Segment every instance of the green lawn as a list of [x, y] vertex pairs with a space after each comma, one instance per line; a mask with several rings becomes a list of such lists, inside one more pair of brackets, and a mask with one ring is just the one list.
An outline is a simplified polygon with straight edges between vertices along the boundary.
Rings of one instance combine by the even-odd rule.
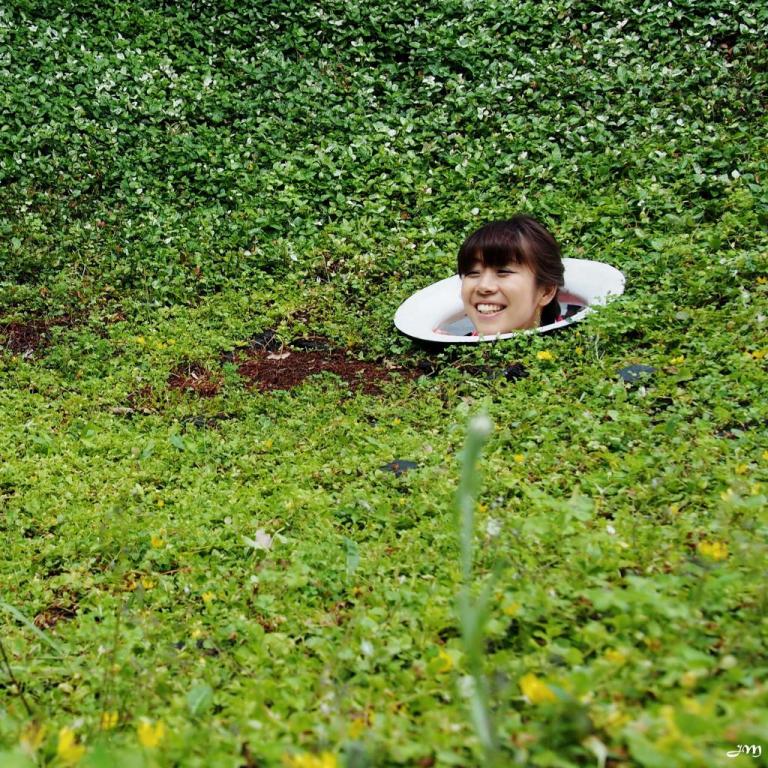
[[[598, 766], [604, 768], [762, 765], [766, 755], [728, 756], [742, 745], [768, 750], [767, 636], [768, 354], [768, 12], [763, 3], [719, 0], [625, 3], [372, 0], [368, 2], [59, 2], [20, 0], [0, 10], [0, 525], [0, 765], [354, 768], [394, 766]], [[561, 241], [564, 256], [606, 260], [627, 276], [626, 295], [564, 333], [440, 350], [418, 346], [393, 329], [393, 312], [413, 291], [454, 272], [457, 247], [479, 224], [520, 211], [540, 217]], [[455, 500], [468, 421], [484, 411], [494, 424], [478, 462], [473, 534], [460, 542]], [[333, 359], [335, 367], [286, 389], [261, 388], [253, 372]], [[487, 584], [487, 617], [460, 617], [458, 595], [480, 595]], [[470, 704], [485, 689], [494, 753]], [[625, 384], [618, 371], [637, 362], [655, 369], [646, 380]], [[400, 459], [417, 465], [399, 474], [386, 466]], [[474, 540], [471, 574], [460, 556]]]

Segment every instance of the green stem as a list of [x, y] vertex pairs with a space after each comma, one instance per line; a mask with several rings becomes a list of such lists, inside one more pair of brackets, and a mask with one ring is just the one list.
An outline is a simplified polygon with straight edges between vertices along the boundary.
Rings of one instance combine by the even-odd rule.
[[14, 675], [11, 665], [2, 641], [0, 639], [0, 651], [6, 668], [11, 681], [18, 691], [21, 700], [24, 707], [27, 712], [28, 716], [33, 717], [33, 711], [26, 698], [22, 687]]
[[457, 610], [469, 676], [469, 690], [464, 692], [468, 699], [471, 721], [484, 752], [484, 764], [490, 768], [498, 763], [497, 740], [490, 709], [489, 687], [483, 671], [483, 632], [488, 617], [493, 581], [487, 582], [479, 595], [475, 596], [472, 583], [473, 570], [474, 508], [479, 485], [478, 463], [484, 444], [492, 429], [492, 425], [487, 416], [482, 415], [472, 419], [469, 425], [465, 445], [460, 457], [460, 476], [456, 496], [456, 506], [461, 568], [461, 587], [457, 602]]

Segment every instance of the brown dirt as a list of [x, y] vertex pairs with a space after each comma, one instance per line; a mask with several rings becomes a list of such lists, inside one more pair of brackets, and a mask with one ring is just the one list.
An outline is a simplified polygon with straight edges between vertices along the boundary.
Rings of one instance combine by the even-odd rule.
[[128, 406], [119, 406], [111, 411], [116, 415], [126, 416], [130, 417], [137, 413], [145, 415], [156, 412], [156, 400], [154, 391], [150, 385], [145, 385], [130, 392], [127, 397]]
[[187, 362], [179, 365], [171, 371], [168, 380], [168, 386], [173, 389], [177, 389], [196, 394], [201, 397], [213, 397], [220, 392], [222, 384], [222, 377], [200, 364]]
[[74, 325], [74, 319], [68, 316], [51, 319], [36, 319], [25, 322], [0, 322], [0, 348], [4, 347], [12, 353], [26, 356], [30, 356], [40, 349], [45, 347], [50, 341], [50, 329], [55, 326], [68, 327]]
[[[377, 394], [381, 392], [380, 385], [394, 374], [414, 377], [418, 372], [399, 367], [350, 359], [343, 351], [327, 349], [311, 348], [299, 351], [295, 350], [271, 351], [267, 349], [255, 350], [247, 357], [238, 359], [238, 372], [250, 385], [263, 391], [288, 390], [302, 383], [307, 377], [328, 371], [338, 376], [354, 389], [367, 394]], [[313, 346], [320, 346], [319, 341], [313, 338]]]
[[55, 600], [48, 606], [35, 616], [34, 621], [34, 625], [41, 629], [52, 629], [60, 620], [69, 620], [73, 618], [77, 615], [78, 605], [73, 596], [68, 594], [63, 597]]

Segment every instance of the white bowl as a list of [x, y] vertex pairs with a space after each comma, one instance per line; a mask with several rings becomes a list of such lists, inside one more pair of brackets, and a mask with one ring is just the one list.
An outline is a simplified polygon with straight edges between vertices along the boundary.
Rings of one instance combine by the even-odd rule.
[[593, 307], [604, 305], [610, 298], [623, 294], [625, 282], [623, 274], [615, 268], [605, 263], [583, 259], [564, 258], [564, 287], [560, 290], [559, 299], [563, 315], [569, 305], [581, 306], [580, 310], [565, 319], [535, 329], [521, 330], [490, 336], [471, 336], [474, 328], [465, 314], [460, 294], [461, 280], [459, 274], [439, 281], [415, 293], [399, 306], [394, 318], [394, 323], [401, 332], [413, 338], [440, 343], [473, 343], [507, 338], [522, 333], [543, 333], [567, 326], [583, 319]]

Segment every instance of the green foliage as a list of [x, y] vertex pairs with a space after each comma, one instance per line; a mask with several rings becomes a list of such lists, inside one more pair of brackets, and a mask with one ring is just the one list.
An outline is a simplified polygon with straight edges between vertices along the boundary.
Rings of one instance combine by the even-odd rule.
[[[0, 761], [1, 765], [272, 766], [476, 765], [492, 744], [502, 762], [534, 766], [732, 765], [727, 751], [764, 740], [766, 656], [766, 363], [768, 176], [765, 109], [768, 15], [764, 3], [720, 0], [628, 3], [372, 2], [51, 2], [24, 0], [0, 8], [0, 530], [6, 547], [0, 562]], [[561, 240], [564, 255], [610, 261], [627, 275], [626, 296], [563, 334], [441, 351], [422, 349], [393, 331], [393, 311], [413, 291], [452, 273], [457, 248], [471, 228], [519, 210], [540, 216]], [[247, 389], [233, 361], [268, 327], [281, 343], [321, 334], [363, 359], [425, 366], [421, 378], [387, 383], [378, 396], [355, 393], [334, 376], [313, 377], [289, 393]], [[465, 504], [464, 554], [457, 558], [451, 500], [479, 478], [455, 474], [467, 416], [483, 408], [496, 426], [485, 445], [484, 480]], [[220, 376], [220, 392], [207, 399], [167, 386], [173, 370], [196, 364]], [[616, 373], [631, 362], [654, 366], [647, 382], [625, 385]], [[475, 692], [476, 721], [494, 722], [494, 739], [473, 727], [464, 694]], [[380, 468], [396, 459], [413, 459], [419, 467], [398, 477]], [[497, 373], [520, 362], [529, 375], [511, 382]], [[490, 586], [480, 601], [469, 598], [470, 576]], [[27, 328], [29, 347], [15, 340], [12, 323]], [[455, 692], [452, 676], [481, 682]]]

